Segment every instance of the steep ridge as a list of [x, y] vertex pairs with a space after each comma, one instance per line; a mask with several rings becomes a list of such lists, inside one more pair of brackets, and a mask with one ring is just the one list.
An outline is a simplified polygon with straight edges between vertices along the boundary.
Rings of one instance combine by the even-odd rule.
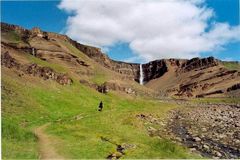
[[70, 43], [88, 56], [93, 59], [97, 62], [106, 67], [114, 71], [128, 76], [128, 78], [133, 80], [138, 81], [139, 73], [139, 64], [133, 63], [127, 63], [113, 60], [109, 58], [106, 54], [102, 53], [100, 48], [93, 47], [89, 46], [83, 45], [77, 42], [70, 39], [69, 38]]
[[[123, 86], [131, 84], [138, 87], [135, 82], [139, 82], [140, 70], [140, 65], [136, 63], [129, 63], [112, 60], [98, 48], [81, 44], [69, 38], [68, 36], [54, 33], [41, 31], [39, 28], [33, 28], [31, 31], [18, 26], [4, 23], [1, 23], [1, 28], [2, 34], [1, 38], [2, 56], [4, 58], [11, 56], [10, 61], [12, 60], [21, 66], [35, 66], [37, 70], [35, 74], [46, 79], [46, 75], [42, 67], [36, 67], [37, 64], [29, 64], [34, 59], [35, 62], [40, 60], [44, 62], [45, 61], [53, 65], [57, 70], [63, 72], [57, 74], [64, 75], [66, 80], [67, 74], [73, 75], [74, 79], [83, 80], [87, 80], [92, 79], [101, 72], [101, 75], [107, 75], [111, 83], [116, 80], [116, 84], [112, 84], [107, 86], [115, 86], [121, 84], [121, 86], [111, 88], [124, 88], [120, 90], [130, 90]], [[152, 61], [142, 65], [144, 76], [143, 80], [146, 87], [141, 89], [145, 90], [149, 89], [159, 93], [163, 93], [167, 96], [192, 97], [221, 96], [225, 96], [229, 93], [239, 91], [240, 73], [238, 70], [230, 70], [225, 67], [224, 63], [212, 57], [206, 58], [194, 58], [189, 60], [185, 59], [164, 59]], [[88, 86], [96, 86], [92, 88], [99, 88], [99, 86], [90, 82]], [[73, 54], [73, 51], [83, 53], [79, 55]], [[52, 78], [47, 75], [47, 79], [57, 79], [57, 77]], [[67, 84], [71, 83], [70, 77], [68, 77]], [[5, 62], [4, 66], [11, 64], [11, 62]], [[53, 71], [50, 69], [56, 75], [57, 71]], [[25, 73], [28, 73], [24, 70], [21, 70]], [[48, 68], [46, 72], [50, 72]], [[32, 57], [28, 58], [30, 54]], [[101, 82], [104, 84], [105, 80]]]
[[[129, 79], [133, 80], [138, 81], [139, 73], [139, 64], [133, 63], [128, 63], [117, 61], [110, 59], [107, 55], [102, 53], [100, 48], [98, 48], [81, 44], [71, 39], [65, 35], [58, 34], [49, 32], [44, 32], [42, 31], [38, 28], [33, 28], [32, 30], [28, 30], [23, 28], [19, 26], [6, 24], [7, 23], [1, 23], [2, 32], [4, 33], [15, 32], [19, 34], [24, 43], [24, 45], [18, 45], [13, 47], [30, 52], [32, 52], [33, 47], [38, 53], [36, 56], [43, 58], [43, 56], [41, 53], [45, 48], [45, 51], [62, 52], [62, 51], [58, 46], [54, 45], [51, 44], [51, 41], [56, 41], [56, 39], [59, 39], [63, 41], [71, 43], [72, 45], [81, 51], [89, 57], [105, 67], [119, 73], [124, 75]], [[47, 46], [43, 47], [36, 43], [39, 39], [43, 39], [50, 42]], [[3, 37], [3, 43], [6, 42]], [[48, 49], [51, 48], [51, 50]], [[10, 45], [12, 44], [11, 42]]]
[[[133, 95], [138, 94], [154, 94], [154, 91], [138, 84], [135, 80], [138, 76], [138, 64], [130, 64], [111, 60], [105, 55], [99, 52], [99, 62], [93, 58], [98, 56], [91, 57], [75, 47], [74, 41], [67, 37], [67, 36], [54, 33], [44, 32], [37, 28], [33, 28], [31, 31], [18, 26], [1, 23], [1, 29], [2, 33], [1, 38], [1, 49], [2, 60], [7, 61], [1, 64], [4, 68], [3, 75], [7, 69], [7, 72], [11, 70], [11, 71], [25, 79], [33, 77], [39, 77], [45, 80], [57, 80], [56, 75], [59, 74], [70, 79], [65, 84], [88, 82], [83, 84], [96, 90], [102, 93], [102, 89], [106, 87], [106, 91], [118, 91]], [[101, 62], [101, 57], [106, 57], [106, 61], [110, 61], [104, 65]], [[97, 48], [86, 46], [91, 52], [98, 51]], [[31, 73], [26, 71], [29, 66], [31, 69]], [[20, 69], [14, 65], [15, 61], [20, 67]], [[13, 59], [13, 66], [11, 66], [11, 62]], [[7, 66], [10, 64], [11, 67]]]

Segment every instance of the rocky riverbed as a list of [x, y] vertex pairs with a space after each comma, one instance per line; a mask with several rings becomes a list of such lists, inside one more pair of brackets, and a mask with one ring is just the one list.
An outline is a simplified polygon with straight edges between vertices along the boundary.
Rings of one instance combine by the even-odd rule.
[[238, 105], [218, 104], [211, 104], [191, 105], [188, 103], [184, 108], [172, 110], [169, 114], [167, 119], [161, 119], [154, 115], [139, 114], [135, 116], [141, 120], [142, 120], [146, 127], [149, 136], [156, 136], [160, 138], [164, 138], [171, 139], [176, 142], [182, 144], [190, 149], [191, 152], [200, 153], [203, 157], [212, 158], [223, 158], [227, 159], [234, 158], [240, 158], [240, 108]]
[[167, 123], [167, 130], [171, 136], [171, 138], [185, 145], [191, 149], [191, 151], [199, 151], [203, 156], [213, 158], [240, 158], [240, 107], [236, 105], [221, 105], [210, 105], [198, 107], [189, 106], [187, 109], [181, 110], [175, 110], [170, 113], [170, 119]]

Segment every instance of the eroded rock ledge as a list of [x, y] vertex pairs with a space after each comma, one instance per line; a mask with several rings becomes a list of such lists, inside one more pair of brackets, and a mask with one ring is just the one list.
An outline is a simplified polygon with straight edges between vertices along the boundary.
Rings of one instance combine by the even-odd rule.
[[[239, 88], [238, 82], [240, 77], [240, 72], [236, 70], [230, 70], [221, 65], [221, 62], [213, 57], [209, 57], [207, 58], [194, 58], [189, 60], [185, 59], [164, 59], [152, 61], [148, 63], [142, 64], [143, 73], [144, 77], [143, 80], [147, 87], [152, 88], [169, 96], [188, 97], [207, 97], [223, 95], [232, 95], [232, 91], [238, 92]], [[30, 30], [22, 28], [20, 26], [1, 23], [1, 29], [2, 33], [15, 33], [21, 41], [21, 43], [12, 43], [7, 40], [5, 42], [1, 42], [3, 46], [7, 46], [19, 50], [30, 53], [34, 52], [34, 56], [43, 60], [46, 60], [53, 57], [69, 64], [81, 67], [87, 67], [90, 65], [70, 53], [64, 53], [60, 50], [51, 48], [50, 50], [35, 48], [30, 45], [29, 40], [36, 38], [49, 42], [52, 42], [58, 40], [66, 42], [71, 44], [84, 54], [103, 66], [113, 71], [121, 74], [124, 79], [133, 80], [139, 83], [140, 71], [140, 64], [134, 63], [127, 63], [113, 60], [103, 53], [100, 48], [85, 45], [77, 42], [65, 35], [42, 31], [38, 28], [34, 28]], [[113, 88], [122, 88], [115, 85], [109, 85]], [[155, 83], [159, 81], [163, 86]], [[169, 78], [170, 82], [165, 84]], [[152, 80], [159, 78], [159, 80], [153, 81]], [[102, 88], [104, 88], [103, 84]]]
[[19, 76], [24, 76], [22, 75], [26, 74], [43, 78], [45, 80], [50, 79], [55, 81], [62, 85], [69, 85], [73, 82], [71, 78], [70, 78], [65, 74], [59, 73], [54, 71], [52, 68], [48, 67], [42, 67], [34, 63], [32, 64], [21, 64], [14, 59], [8, 52], [4, 52], [6, 53], [2, 54], [1, 61], [1, 65], [6, 67], [9, 68], [15, 68], [19, 72]]
[[[135, 80], [135, 81], [139, 82], [140, 68], [140, 64], [134, 63], [128, 63], [117, 61], [110, 59], [107, 55], [102, 52], [100, 48], [84, 45], [77, 42], [68, 37], [69, 36], [49, 32], [45, 32], [36, 27], [31, 30], [28, 30], [16, 25], [13, 25], [1, 22], [1, 30], [4, 32], [14, 31], [18, 33], [23, 41], [27, 41], [29, 38], [37, 36], [45, 39], [50, 40], [56, 38], [61, 39], [70, 43], [89, 57], [107, 68], [124, 75], [129, 79]], [[208, 58], [204, 58], [202, 59], [198, 58], [194, 58], [190, 60], [180, 59], [165, 59], [152, 61], [143, 65], [144, 81], [147, 82], [153, 79], [158, 78], [168, 71], [169, 65], [178, 67], [181, 71], [185, 72], [196, 69], [210, 67], [218, 65], [218, 61], [212, 57]], [[31, 50], [31, 48], [26, 47], [26, 49]]]
[[128, 94], [136, 94], [135, 90], [128, 86], [124, 84], [124, 85], [119, 84], [114, 82], [108, 81], [110, 82], [104, 82], [104, 83], [99, 85], [94, 83], [91, 83], [86, 80], [80, 80], [79, 82], [84, 85], [92, 88], [96, 90], [101, 93], [107, 93], [112, 90], [113, 91], [119, 91], [124, 92]]

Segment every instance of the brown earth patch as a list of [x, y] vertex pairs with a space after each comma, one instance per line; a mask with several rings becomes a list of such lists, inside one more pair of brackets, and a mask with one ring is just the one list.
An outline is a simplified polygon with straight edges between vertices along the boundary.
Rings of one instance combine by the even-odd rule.
[[39, 148], [40, 159], [64, 159], [64, 157], [63, 157], [57, 153], [55, 148], [54, 147], [52, 143], [53, 143], [53, 142], [52, 138], [45, 133], [45, 130], [49, 124], [46, 124], [41, 126], [36, 129], [35, 130], [35, 134], [38, 138]]

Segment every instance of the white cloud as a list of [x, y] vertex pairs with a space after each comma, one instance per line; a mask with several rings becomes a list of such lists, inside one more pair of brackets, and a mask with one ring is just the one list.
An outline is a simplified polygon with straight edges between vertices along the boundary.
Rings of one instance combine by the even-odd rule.
[[[129, 43], [130, 47], [136, 55], [133, 59], [143, 59], [146, 61], [162, 58], [190, 58], [198, 56], [202, 52], [209, 52], [224, 47], [225, 44], [231, 41], [240, 40], [240, 26], [232, 27], [225, 23], [219, 23], [215, 22], [210, 26], [208, 25], [208, 21], [214, 18], [214, 11], [204, 6], [204, 0], [118, 0], [78, 0], [76, 1], [62, 0], [58, 7], [72, 14], [68, 19], [67, 22], [66, 34], [79, 42], [104, 48], [111, 46], [119, 42]], [[211, 29], [207, 33], [206, 31], [207, 27]]]
[[142, 62], [146, 60], [141, 57], [137, 56], [134, 56], [129, 58], [124, 59], [120, 59], [121, 61], [134, 63], [138, 62]]

